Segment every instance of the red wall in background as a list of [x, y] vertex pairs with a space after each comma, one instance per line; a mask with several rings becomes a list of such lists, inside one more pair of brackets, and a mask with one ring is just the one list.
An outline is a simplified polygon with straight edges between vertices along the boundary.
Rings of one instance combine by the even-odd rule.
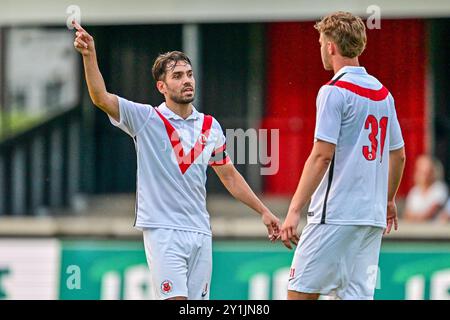
[[[262, 124], [263, 128], [280, 128], [280, 161], [278, 174], [265, 177], [265, 193], [281, 195], [292, 195], [298, 183], [302, 169], [312, 147], [315, 122], [315, 100], [319, 88], [333, 76], [332, 72], [324, 71], [321, 60], [317, 31], [313, 28], [314, 22], [272, 23], [267, 25], [267, 44], [266, 113]], [[425, 24], [423, 20], [382, 20], [381, 30], [368, 30], [368, 45], [359, 62], [386, 86], [393, 95], [396, 103], [396, 108], [406, 145], [407, 164], [399, 193], [404, 196], [412, 185], [414, 159], [425, 151], [426, 129], [425, 96], [426, 41]]]

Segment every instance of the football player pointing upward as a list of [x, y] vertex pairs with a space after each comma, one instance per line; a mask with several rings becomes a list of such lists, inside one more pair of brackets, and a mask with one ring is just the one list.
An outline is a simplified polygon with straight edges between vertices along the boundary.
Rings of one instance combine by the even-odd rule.
[[98, 67], [93, 38], [80, 25], [74, 22], [77, 31], [74, 46], [82, 54], [86, 79], [90, 96], [94, 104], [108, 114], [111, 122], [123, 130], [134, 139], [137, 155], [137, 188], [136, 219], [135, 226], [143, 230], [144, 243], [147, 259], [151, 272], [156, 295], [159, 299], [209, 299], [209, 293], [212, 263], [211, 232], [208, 213], [206, 209], [206, 170], [208, 165], [212, 166], [222, 182], [232, 195], [259, 213], [268, 230], [270, 240], [275, 240], [279, 234], [279, 220], [264, 206], [232, 164], [226, 152], [224, 135], [219, 123], [212, 117], [196, 110], [191, 103], [194, 99], [195, 91], [195, 79], [189, 58], [183, 52], [171, 52], [160, 55], [156, 60], [152, 70], [158, 91], [164, 95], [165, 102], [156, 108], [149, 105], [132, 102], [107, 92], [104, 81]]

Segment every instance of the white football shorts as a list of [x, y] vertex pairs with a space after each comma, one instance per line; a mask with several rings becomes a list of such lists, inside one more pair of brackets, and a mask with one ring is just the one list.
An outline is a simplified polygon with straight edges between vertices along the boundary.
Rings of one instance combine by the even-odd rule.
[[143, 230], [143, 237], [147, 261], [150, 271], [156, 298], [161, 300], [179, 296], [187, 297], [188, 299], [199, 300], [209, 300], [211, 275], [212, 271], [212, 240], [211, 236], [204, 234], [195, 232], [179, 230], [158, 228], [149, 228]]
[[384, 229], [379, 227], [367, 226], [320, 224], [307, 224], [302, 233], [292, 263], [288, 286], [288, 290], [306, 293], [319, 293], [323, 295], [330, 295], [342, 300], [373, 300], [377, 279], [379, 254], [382, 236]]

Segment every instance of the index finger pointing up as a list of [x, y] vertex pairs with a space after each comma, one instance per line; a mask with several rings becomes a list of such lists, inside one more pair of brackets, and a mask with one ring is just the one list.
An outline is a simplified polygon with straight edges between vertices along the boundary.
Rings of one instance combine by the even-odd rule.
[[76, 20], [73, 20], [72, 23], [77, 30], [80, 31], [85, 31]]

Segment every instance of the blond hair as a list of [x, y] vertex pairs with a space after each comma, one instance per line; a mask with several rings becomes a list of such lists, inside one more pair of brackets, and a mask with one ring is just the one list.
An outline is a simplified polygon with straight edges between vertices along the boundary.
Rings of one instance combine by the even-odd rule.
[[316, 23], [314, 27], [322, 34], [334, 42], [337, 46], [341, 55], [345, 57], [353, 58], [359, 56], [364, 50], [367, 42], [366, 31], [364, 23], [360, 17], [352, 15], [351, 13], [339, 11], [331, 14], [325, 17], [320, 21]]

